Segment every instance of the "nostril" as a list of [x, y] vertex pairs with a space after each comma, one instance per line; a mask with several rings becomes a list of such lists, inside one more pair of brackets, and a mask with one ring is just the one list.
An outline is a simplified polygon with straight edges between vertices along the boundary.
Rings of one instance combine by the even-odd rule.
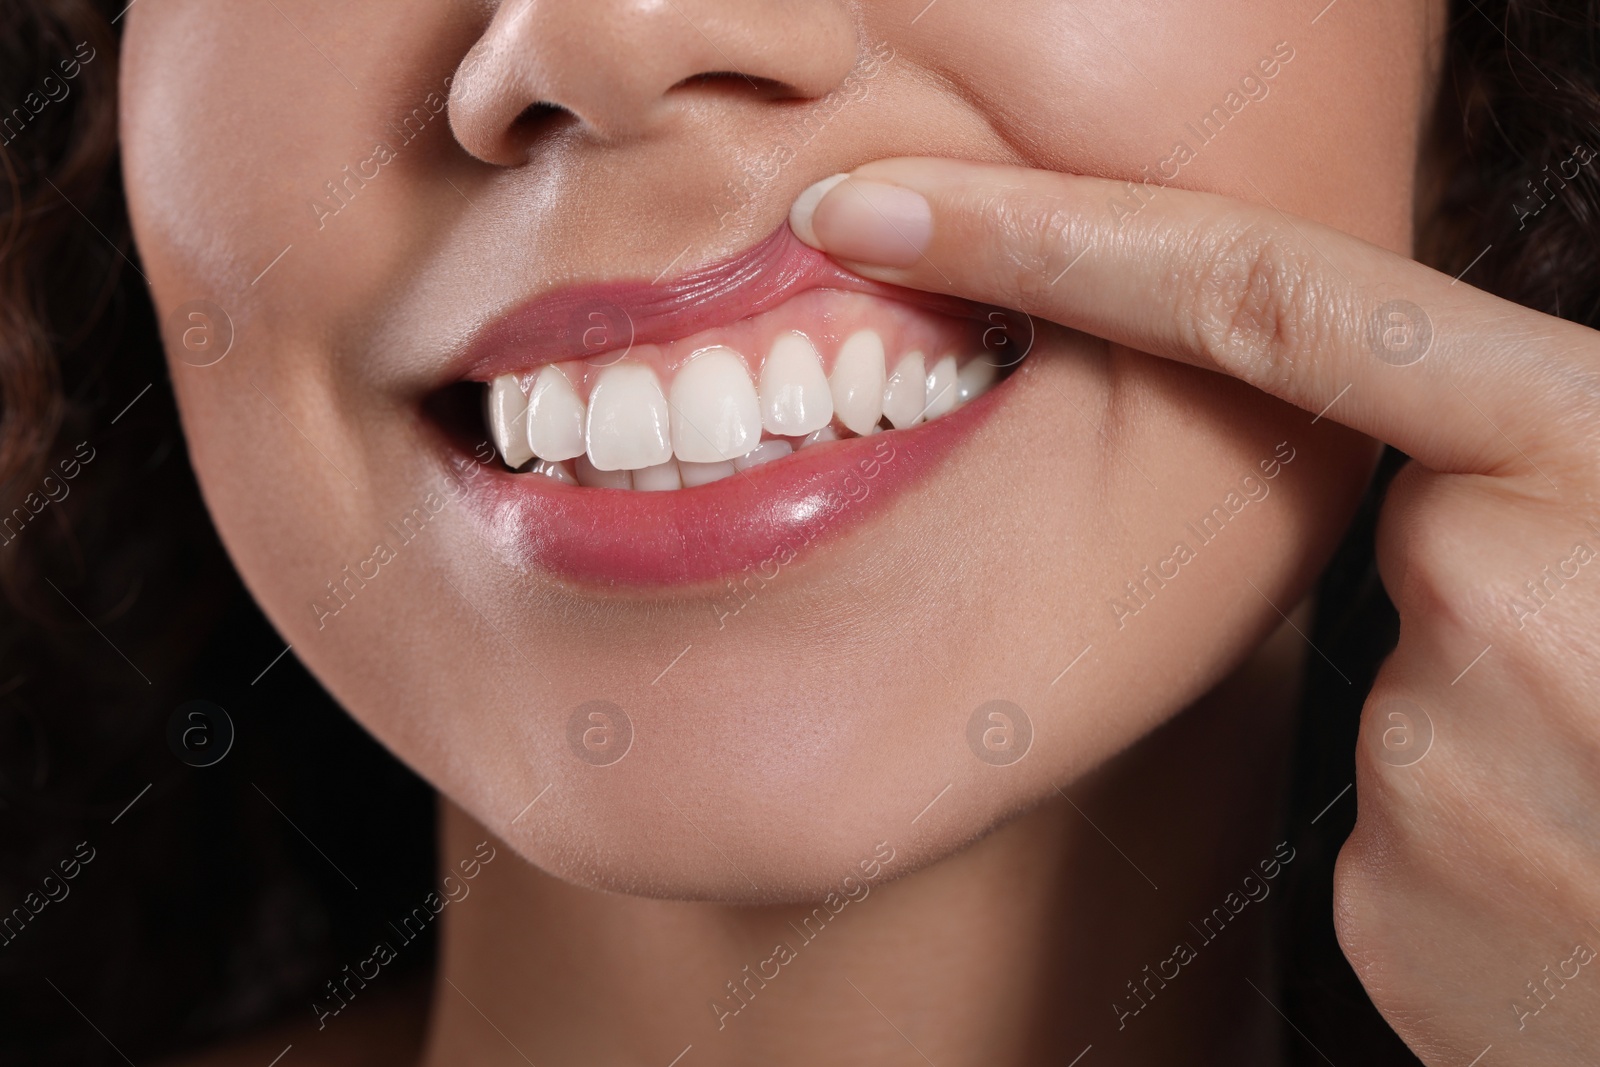
[[694, 74], [675, 83], [668, 91], [708, 89], [715, 91], [753, 91], [764, 100], [777, 100], [794, 98], [803, 94], [794, 87], [778, 80], [731, 71], [714, 71]]
[[548, 102], [540, 101], [528, 106], [520, 113], [513, 124], [513, 133], [525, 144], [552, 132], [559, 127], [577, 120], [576, 116], [566, 108]]

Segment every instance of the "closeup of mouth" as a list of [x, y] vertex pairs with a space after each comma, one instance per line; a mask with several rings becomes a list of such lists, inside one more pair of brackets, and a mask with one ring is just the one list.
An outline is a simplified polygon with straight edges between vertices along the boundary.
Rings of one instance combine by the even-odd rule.
[[881, 285], [850, 274], [795, 239], [786, 227], [736, 257], [662, 284], [616, 283], [557, 291], [519, 306], [487, 327], [465, 351], [455, 393], [470, 391], [482, 416], [476, 439], [492, 442], [496, 456], [465, 496], [484, 536], [518, 567], [541, 569], [581, 584], [652, 586], [705, 582], [753, 571], [776, 572], [827, 536], [864, 521], [925, 473], [981, 423], [992, 402], [979, 402], [1019, 365], [1033, 343], [1031, 320], [1015, 312]]

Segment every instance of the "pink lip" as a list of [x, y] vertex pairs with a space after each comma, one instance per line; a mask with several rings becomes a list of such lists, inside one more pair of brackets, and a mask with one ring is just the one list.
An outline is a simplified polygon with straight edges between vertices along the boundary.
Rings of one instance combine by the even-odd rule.
[[581, 584], [641, 588], [683, 585], [748, 576], [766, 582], [817, 545], [869, 520], [932, 470], [987, 419], [1011, 383], [1007, 380], [955, 412], [914, 428], [812, 446], [794, 455], [703, 486], [666, 493], [569, 487], [546, 477], [491, 468], [470, 481], [462, 498], [487, 541], [515, 567], [547, 571]]
[[[988, 418], [1007, 382], [960, 409], [914, 428], [822, 444], [707, 485], [670, 492], [643, 492], [571, 487], [540, 475], [516, 474], [492, 465], [467, 482], [463, 499], [486, 541], [509, 563], [587, 585], [642, 588], [680, 586], [751, 575], [766, 581], [819, 543], [865, 522], [925, 476]], [[453, 379], [483, 381], [546, 363], [612, 352], [629, 345], [669, 341], [760, 313], [808, 289], [833, 288], [878, 295], [956, 317], [982, 319], [991, 309], [971, 302], [886, 286], [852, 275], [796, 239], [785, 224], [769, 238], [729, 260], [698, 269], [664, 284], [616, 282], [559, 290], [520, 305], [486, 327], [468, 346], [454, 368]]]
[[619, 281], [570, 287], [544, 294], [517, 306], [486, 326], [471, 340], [451, 370], [452, 379], [488, 381], [501, 374], [525, 371], [545, 363], [596, 356], [637, 345], [669, 341], [759, 314], [807, 290], [826, 288], [866, 293], [906, 303], [952, 317], [983, 320], [993, 309], [970, 301], [891, 286], [855, 276], [797, 239], [786, 223], [766, 239], [731, 258], [695, 269], [667, 282]]

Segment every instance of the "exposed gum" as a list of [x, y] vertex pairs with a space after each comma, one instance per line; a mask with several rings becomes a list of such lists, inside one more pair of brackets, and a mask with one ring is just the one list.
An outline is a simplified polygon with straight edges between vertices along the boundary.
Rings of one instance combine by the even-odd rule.
[[[712, 347], [725, 347], [740, 355], [753, 382], [759, 380], [761, 366], [778, 337], [792, 331], [806, 336], [817, 350], [825, 374], [830, 374], [839, 348], [848, 337], [862, 329], [875, 329], [883, 340], [887, 374], [892, 374], [901, 357], [920, 350], [927, 369], [945, 355], [954, 355], [960, 365], [984, 353], [985, 323], [942, 316], [872, 295], [829, 290], [814, 290], [797, 296], [771, 311], [729, 325], [716, 327], [673, 342], [632, 346], [585, 358], [550, 364], [562, 369], [586, 403], [596, 380], [606, 367], [623, 362], [645, 364], [654, 370], [664, 390], [669, 389], [674, 374], [696, 354]], [[528, 392], [542, 367], [518, 374], [523, 391]]]

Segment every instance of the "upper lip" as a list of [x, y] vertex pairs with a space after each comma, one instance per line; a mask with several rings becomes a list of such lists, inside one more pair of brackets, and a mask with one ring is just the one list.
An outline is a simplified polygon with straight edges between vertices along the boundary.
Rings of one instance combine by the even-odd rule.
[[761, 313], [802, 292], [822, 288], [868, 293], [912, 304], [955, 317], [982, 319], [988, 308], [963, 299], [911, 290], [866, 279], [851, 273], [796, 238], [786, 222], [766, 238], [743, 251], [665, 281], [622, 280], [567, 286], [538, 295], [514, 306], [473, 333], [452, 365], [450, 380], [488, 381], [502, 374], [522, 372], [546, 363], [595, 356], [637, 344], [664, 343]]

